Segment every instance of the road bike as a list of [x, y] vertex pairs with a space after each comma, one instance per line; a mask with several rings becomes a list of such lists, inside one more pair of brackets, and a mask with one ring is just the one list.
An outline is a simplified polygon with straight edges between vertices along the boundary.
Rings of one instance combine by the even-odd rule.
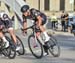
[[[41, 33], [40, 29], [37, 29], [35, 22], [33, 23], [35, 24], [25, 29], [21, 28], [22, 31], [29, 29], [32, 29], [32, 32], [30, 36], [29, 34], [28, 41], [28, 45], [30, 50], [33, 55], [34, 56], [39, 59], [40, 58], [44, 57], [43, 56], [43, 42], [40, 41], [36, 36], [36, 30], [37, 30]], [[47, 34], [50, 36], [50, 40], [48, 42], [49, 46], [48, 51], [55, 57], [61, 56], [60, 55], [60, 46], [59, 46], [57, 41], [51, 34]], [[43, 38], [44, 36], [45, 35], [41, 36], [41, 39], [44, 40]]]

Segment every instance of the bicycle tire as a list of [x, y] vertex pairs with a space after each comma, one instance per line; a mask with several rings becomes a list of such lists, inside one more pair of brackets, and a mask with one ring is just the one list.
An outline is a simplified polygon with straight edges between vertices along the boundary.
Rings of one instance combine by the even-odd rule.
[[[6, 38], [9, 42], [9, 48], [8, 46], [7, 51], [10, 51], [6, 54], [9, 54], [7, 55], [9, 59], [14, 59], [16, 56], [16, 51], [15, 46], [11, 39], [9, 37], [5, 36]], [[11, 55], [12, 51], [13, 53], [11, 57]]]
[[29, 36], [28, 39], [28, 45], [31, 52], [33, 56], [37, 58], [38, 59], [42, 58], [43, 56], [43, 47], [39, 40], [37, 39], [38, 42], [40, 46], [41, 52], [41, 54], [40, 55], [36, 55], [31, 47], [31, 42], [30, 44], [31, 41], [29, 40], [33, 37], [34, 39], [35, 37], [33, 34]]
[[16, 37], [19, 41], [21, 43], [19, 43], [21, 47], [21, 50], [19, 50], [16, 52], [20, 55], [24, 55], [25, 53], [24, 45], [23, 44], [20, 38], [16, 35]]
[[[49, 50], [51, 54], [55, 57], [59, 57], [60, 55], [60, 47], [55, 37], [51, 35], [47, 34], [50, 36], [50, 41], [49, 42], [50, 46]], [[53, 48], [55, 45], [57, 48], [57, 53], [54, 53]]]

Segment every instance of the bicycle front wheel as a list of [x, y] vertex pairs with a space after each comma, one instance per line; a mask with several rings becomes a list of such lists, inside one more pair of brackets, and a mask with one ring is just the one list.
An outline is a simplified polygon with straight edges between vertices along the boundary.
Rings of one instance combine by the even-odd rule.
[[30, 35], [28, 39], [28, 45], [30, 50], [33, 55], [34, 56], [39, 59], [40, 58], [44, 57], [43, 56], [43, 49], [42, 45], [38, 39], [36, 39], [34, 35]]
[[20, 48], [21, 49], [17, 51], [19, 55], [24, 55], [25, 51], [24, 46], [21, 40], [18, 36], [16, 36], [18, 43], [18, 44]]
[[16, 53], [15, 46], [11, 39], [9, 37], [5, 36], [6, 38], [9, 42], [9, 47], [5, 50], [7, 50], [7, 55], [9, 59], [14, 59], [16, 57]]
[[12, 43], [11, 47], [10, 45], [8, 51], [9, 51], [8, 58], [10, 59], [14, 59], [16, 56], [16, 52], [15, 47]]

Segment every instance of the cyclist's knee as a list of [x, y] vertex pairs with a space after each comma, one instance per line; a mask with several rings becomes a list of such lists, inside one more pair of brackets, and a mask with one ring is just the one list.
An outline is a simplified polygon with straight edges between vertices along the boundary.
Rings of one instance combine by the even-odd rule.
[[12, 35], [14, 34], [14, 29], [12, 28], [8, 28], [8, 32]]

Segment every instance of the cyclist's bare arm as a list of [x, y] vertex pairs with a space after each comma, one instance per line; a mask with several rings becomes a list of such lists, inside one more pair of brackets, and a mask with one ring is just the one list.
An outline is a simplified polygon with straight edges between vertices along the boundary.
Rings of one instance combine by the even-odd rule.
[[25, 20], [23, 24], [23, 29], [26, 29], [27, 27], [27, 22]]
[[[26, 19], [23, 19], [23, 29], [26, 29], [27, 27], [27, 23]], [[23, 33], [27, 33], [27, 30], [23, 30]]]

